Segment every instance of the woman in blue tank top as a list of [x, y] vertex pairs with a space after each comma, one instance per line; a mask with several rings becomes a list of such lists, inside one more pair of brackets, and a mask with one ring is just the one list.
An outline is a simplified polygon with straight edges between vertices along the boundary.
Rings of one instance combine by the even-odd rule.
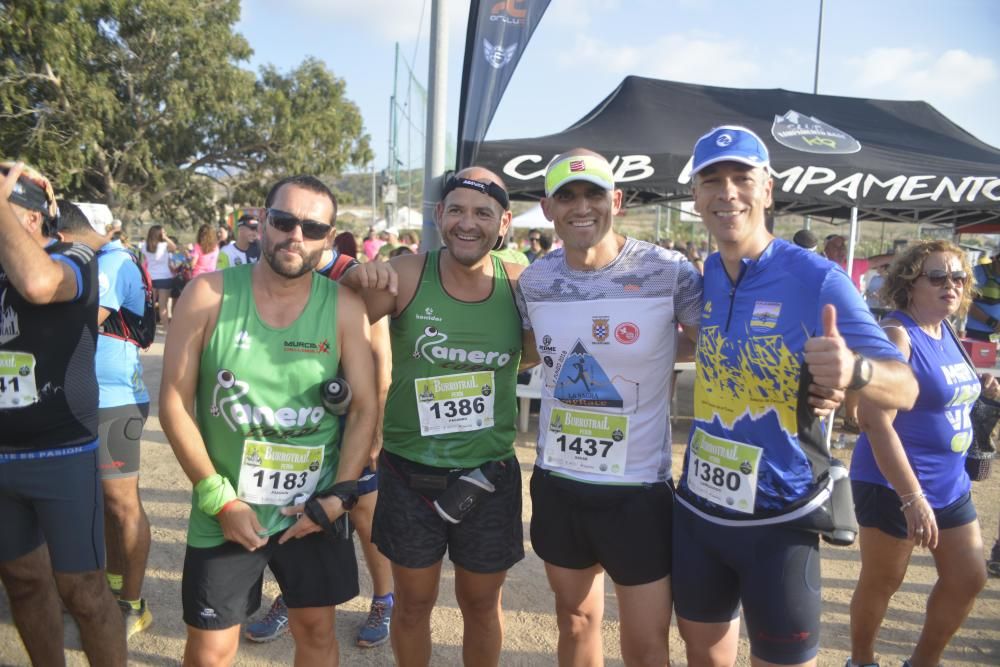
[[992, 375], [975, 376], [945, 319], [966, 312], [972, 297], [971, 270], [962, 250], [947, 241], [928, 241], [909, 246], [891, 267], [882, 290], [883, 301], [895, 309], [881, 322], [887, 333], [910, 363], [920, 389], [914, 408], [906, 412], [885, 411], [861, 402], [859, 418], [863, 432], [852, 457], [851, 476], [860, 534], [862, 569], [851, 603], [852, 656], [846, 666], [875, 665], [875, 641], [891, 597], [902, 583], [914, 546], [930, 548], [939, 577], [928, 599], [924, 628], [907, 664], [937, 665], [949, 640], [963, 623], [986, 579], [982, 539], [963, 459], [972, 440], [970, 409], [981, 391], [996, 394], [998, 383]]

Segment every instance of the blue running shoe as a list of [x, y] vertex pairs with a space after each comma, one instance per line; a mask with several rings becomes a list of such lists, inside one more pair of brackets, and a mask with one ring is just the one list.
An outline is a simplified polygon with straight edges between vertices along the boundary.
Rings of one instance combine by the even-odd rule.
[[247, 625], [243, 635], [249, 640], [260, 643], [274, 641], [289, 631], [288, 611], [281, 595], [275, 598], [272, 605], [264, 617]]
[[378, 646], [386, 642], [389, 638], [390, 625], [392, 610], [392, 605], [384, 601], [374, 599], [371, 604], [370, 611], [366, 621], [359, 630], [357, 637], [357, 646], [367, 648]]

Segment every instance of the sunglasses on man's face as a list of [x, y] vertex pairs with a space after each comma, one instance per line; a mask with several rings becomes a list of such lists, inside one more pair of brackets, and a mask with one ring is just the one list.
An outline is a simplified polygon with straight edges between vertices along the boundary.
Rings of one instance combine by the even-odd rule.
[[952, 283], [959, 287], [963, 287], [969, 277], [965, 271], [957, 271], [949, 272], [939, 269], [927, 271], [919, 275], [926, 277], [931, 285], [935, 287], [940, 287], [944, 285], [946, 280], [950, 279]]
[[536, 242], [540, 242], [540, 237], [529, 237], [529, 241]]
[[301, 226], [303, 237], [313, 240], [325, 239], [332, 229], [332, 225], [310, 220], [304, 220], [297, 217], [292, 214], [278, 209], [270, 208], [267, 212], [267, 220], [269, 224], [279, 231], [290, 234], [297, 226]]

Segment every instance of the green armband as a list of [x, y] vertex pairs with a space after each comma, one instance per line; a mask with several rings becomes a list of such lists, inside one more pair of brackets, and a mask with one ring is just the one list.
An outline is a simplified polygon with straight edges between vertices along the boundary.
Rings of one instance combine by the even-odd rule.
[[230, 482], [220, 474], [214, 474], [198, 482], [194, 488], [198, 509], [211, 516], [217, 515], [227, 503], [238, 498]]

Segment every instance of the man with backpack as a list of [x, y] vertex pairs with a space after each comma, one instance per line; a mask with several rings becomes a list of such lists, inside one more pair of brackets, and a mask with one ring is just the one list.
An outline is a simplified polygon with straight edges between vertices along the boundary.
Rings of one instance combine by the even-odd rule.
[[150, 525], [139, 496], [140, 441], [149, 410], [149, 396], [144, 382], [139, 350], [147, 348], [155, 334], [155, 308], [153, 304], [151, 280], [120, 240], [111, 241], [96, 232], [81, 210], [68, 202], [61, 202], [58, 232], [64, 241], [84, 243], [97, 251], [99, 294], [96, 370], [99, 389], [99, 466], [104, 497], [105, 538], [107, 554], [107, 578], [124, 617], [127, 637], [146, 629], [153, 621], [141, 592], [151, 541]]

